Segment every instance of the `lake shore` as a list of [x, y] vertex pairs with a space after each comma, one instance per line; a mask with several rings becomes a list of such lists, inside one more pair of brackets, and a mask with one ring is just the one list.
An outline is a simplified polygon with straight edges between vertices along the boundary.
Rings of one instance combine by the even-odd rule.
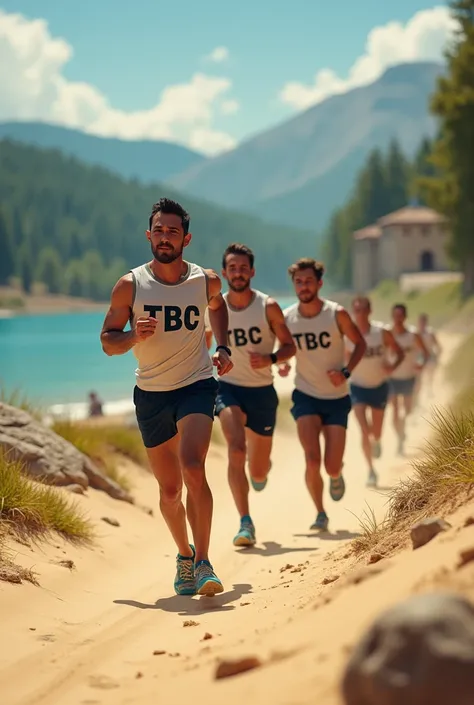
[[10, 287], [0, 287], [0, 318], [9, 318], [14, 316], [31, 315], [54, 314], [91, 311], [107, 310], [108, 302], [99, 302], [84, 298], [68, 296], [60, 294], [27, 294]]

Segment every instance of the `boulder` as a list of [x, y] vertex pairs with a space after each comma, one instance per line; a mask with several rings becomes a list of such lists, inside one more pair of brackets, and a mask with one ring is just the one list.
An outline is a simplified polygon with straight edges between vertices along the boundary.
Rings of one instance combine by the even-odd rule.
[[59, 486], [77, 485], [83, 488], [91, 487], [105, 492], [116, 499], [133, 503], [133, 498], [114, 481], [103, 474], [97, 466], [71, 444], [25, 411], [0, 402], [0, 446], [10, 451], [13, 457], [22, 460], [29, 475], [36, 480]]
[[356, 646], [346, 667], [342, 683], [342, 691], [345, 705], [445, 705], [450, 702], [460, 705], [472, 705], [474, 701], [474, 606], [467, 600], [455, 594], [444, 593], [418, 595], [400, 603], [381, 614]]

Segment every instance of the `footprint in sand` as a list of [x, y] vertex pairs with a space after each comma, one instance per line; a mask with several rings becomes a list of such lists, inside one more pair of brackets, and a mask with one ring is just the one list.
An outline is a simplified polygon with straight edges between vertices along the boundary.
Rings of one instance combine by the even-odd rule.
[[109, 677], [104, 675], [93, 675], [89, 677], [89, 686], [92, 688], [107, 690], [116, 688], [120, 687], [118, 683], [114, 681]]

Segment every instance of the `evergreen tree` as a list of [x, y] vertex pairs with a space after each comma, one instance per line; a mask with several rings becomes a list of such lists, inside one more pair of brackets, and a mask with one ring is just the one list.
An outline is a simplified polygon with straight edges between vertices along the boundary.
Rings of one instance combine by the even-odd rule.
[[71, 296], [78, 297], [83, 297], [87, 295], [87, 273], [85, 270], [84, 264], [79, 260], [71, 260], [68, 264], [65, 270], [65, 292]]
[[441, 174], [423, 182], [431, 204], [449, 218], [452, 235], [449, 253], [462, 269], [464, 276], [464, 295], [474, 294], [474, 88], [474, 0], [457, 0], [450, 3], [452, 17], [456, 20], [458, 27], [454, 41], [446, 54], [448, 65], [447, 75], [440, 78], [431, 105], [432, 111], [441, 121], [440, 136], [433, 147], [433, 163]]
[[11, 276], [15, 270], [15, 263], [14, 248], [12, 238], [12, 230], [9, 217], [7, 219], [7, 214], [0, 210], [0, 249], [1, 253], [0, 262], [0, 284], [7, 284]]
[[19, 275], [21, 280], [23, 289], [26, 293], [30, 293], [34, 279], [34, 270], [32, 262], [32, 256], [28, 242], [24, 242], [19, 251], [18, 264]]
[[401, 150], [400, 146], [396, 140], [392, 140], [390, 145], [386, 162], [386, 178], [388, 201], [388, 208], [387, 213], [397, 210], [406, 206], [408, 199], [408, 182], [409, 166], [407, 161]]
[[37, 275], [37, 279], [45, 284], [49, 292], [53, 294], [59, 294], [63, 289], [63, 267], [57, 251], [52, 248], [45, 248], [41, 250], [38, 260]]

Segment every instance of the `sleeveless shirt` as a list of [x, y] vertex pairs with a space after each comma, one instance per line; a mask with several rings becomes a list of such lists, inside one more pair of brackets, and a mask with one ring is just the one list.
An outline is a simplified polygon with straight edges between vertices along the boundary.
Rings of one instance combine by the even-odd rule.
[[[426, 347], [429, 354], [429, 360], [433, 361], [437, 359], [436, 343], [434, 337], [434, 329], [428, 325], [423, 332], [419, 332]], [[419, 356], [422, 357], [420, 350], [419, 352]]]
[[[351, 381], [356, 385], [365, 388], [376, 388], [385, 382], [388, 376], [383, 366], [386, 361], [386, 352], [383, 337], [383, 332], [385, 328], [383, 323], [371, 321], [369, 331], [363, 335], [367, 346], [364, 356], [352, 372]], [[347, 351], [352, 353], [355, 346], [349, 339], [346, 339], [346, 347]]]
[[228, 303], [228, 293], [223, 294], [228, 308], [229, 320], [229, 341], [232, 352], [232, 359], [234, 366], [230, 372], [226, 374], [224, 382], [247, 387], [258, 387], [271, 385], [273, 381], [273, 374], [271, 366], [260, 369], [251, 369], [249, 352], [256, 352], [264, 355], [273, 353], [276, 337], [268, 323], [266, 309], [268, 296], [257, 290], [253, 290], [253, 301], [244, 309], [235, 309]]
[[201, 267], [193, 263], [187, 263], [188, 267], [186, 275], [176, 284], [165, 283], [157, 279], [148, 264], [132, 269], [135, 291], [132, 313], [132, 326], [138, 317], [153, 316], [158, 322], [154, 335], [135, 345], [132, 350], [138, 362], [138, 366], [135, 373], [137, 386], [144, 391], [171, 391], [213, 376], [213, 366], [206, 346], [204, 316], [208, 305], [207, 276]]
[[408, 326], [403, 333], [396, 333], [392, 328], [392, 332], [398, 344], [404, 352], [405, 356], [403, 360], [397, 368], [393, 372], [391, 376], [393, 379], [404, 380], [414, 378], [417, 374], [416, 368], [418, 361], [419, 350], [416, 344], [415, 337], [417, 330], [412, 326]]
[[336, 399], [345, 397], [348, 393], [348, 386], [347, 381], [337, 388], [332, 384], [327, 374], [330, 369], [341, 370], [345, 364], [345, 351], [344, 340], [336, 319], [336, 312], [342, 308], [338, 303], [323, 299], [323, 307], [318, 315], [311, 317], [303, 317], [299, 311], [299, 302], [285, 309], [284, 314], [287, 326], [293, 336], [296, 346], [296, 357], [295, 388], [312, 397], [324, 399]]

